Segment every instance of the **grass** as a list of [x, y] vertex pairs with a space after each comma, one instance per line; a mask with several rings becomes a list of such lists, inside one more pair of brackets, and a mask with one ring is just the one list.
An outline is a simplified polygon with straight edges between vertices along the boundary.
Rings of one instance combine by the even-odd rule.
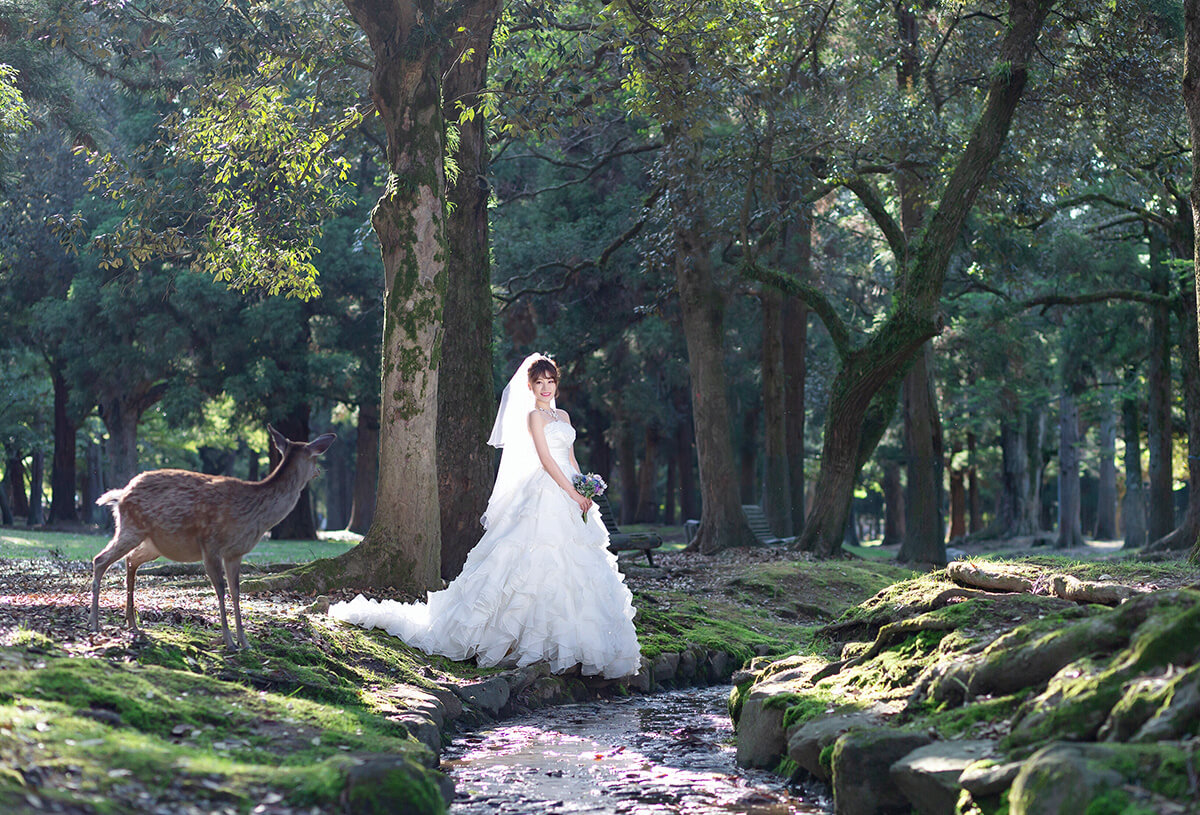
[[[13, 559], [59, 559], [88, 561], [106, 545], [109, 539], [107, 534], [70, 533], [43, 531], [29, 531], [7, 528], [0, 532], [0, 558]], [[321, 533], [322, 539], [316, 541], [268, 540], [261, 541], [245, 560], [249, 562], [262, 564], [307, 562], [321, 558], [335, 557], [358, 543], [359, 536], [347, 532]]]

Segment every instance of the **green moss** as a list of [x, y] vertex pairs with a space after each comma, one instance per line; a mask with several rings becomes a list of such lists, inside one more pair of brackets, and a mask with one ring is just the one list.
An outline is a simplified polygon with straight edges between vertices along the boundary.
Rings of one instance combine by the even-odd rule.
[[445, 806], [438, 788], [425, 769], [408, 761], [372, 776], [369, 784], [352, 784], [348, 790], [347, 799], [349, 811], [366, 815], [390, 815], [397, 812], [415, 815], [437, 815], [445, 812]]

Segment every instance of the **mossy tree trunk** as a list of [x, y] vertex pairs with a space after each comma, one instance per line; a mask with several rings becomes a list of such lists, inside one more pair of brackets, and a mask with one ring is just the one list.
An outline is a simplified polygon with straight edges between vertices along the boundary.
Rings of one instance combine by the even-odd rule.
[[1095, 538], [1103, 540], [1113, 540], [1117, 538], [1117, 484], [1116, 463], [1117, 399], [1116, 388], [1107, 384], [1103, 389], [1099, 430], [1099, 456], [1096, 525], [1094, 532]]
[[784, 295], [775, 287], [764, 286], [762, 293], [763, 335], [762, 362], [762, 385], [765, 451], [763, 510], [772, 533], [778, 537], [792, 536], [791, 491], [789, 477], [787, 442], [787, 415], [784, 360], [784, 335], [783, 331]]
[[492, 488], [494, 475], [493, 452], [487, 443], [496, 406], [492, 373], [492, 305], [488, 238], [489, 152], [486, 137], [486, 118], [482, 113], [460, 118], [460, 110], [476, 107], [486, 80], [490, 46], [501, 4], [498, 0], [483, 0], [466, 4], [453, 40], [453, 54], [469, 54], [467, 61], [457, 61], [446, 74], [442, 91], [445, 119], [459, 121], [458, 179], [446, 191], [452, 207], [446, 223], [447, 245], [454, 248], [446, 257], [447, 283], [444, 313], [444, 337], [438, 375], [437, 458], [441, 527], [441, 577], [451, 581], [461, 570], [467, 556], [482, 534], [480, 520]]
[[51, 365], [54, 399], [54, 448], [51, 475], [51, 496], [50, 519], [52, 523], [76, 523], [79, 519], [75, 501], [77, 467], [76, 462], [76, 445], [77, 423], [69, 411], [70, 388], [59, 365]]
[[373, 521], [361, 544], [328, 564], [317, 562], [292, 584], [318, 590], [337, 586], [392, 587], [406, 594], [421, 595], [440, 586], [440, 521], [436, 459], [438, 369], [446, 279], [444, 137], [440, 79], [447, 21], [439, 18], [434, 0], [345, 0], [345, 4], [367, 37], [375, 59], [370, 85], [371, 96], [387, 135], [387, 181], [382, 195], [372, 212], [372, 222], [380, 241], [385, 280], [379, 460], [377, 499]]
[[1081, 523], [1080, 456], [1079, 412], [1074, 391], [1074, 382], [1064, 381], [1060, 401], [1059, 466], [1058, 489], [1058, 535], [1056, 544], [1058, 548], [1074, 548], [1083, 545]]
[[898, 558], [902, 562], [934, 563], [944, 565], [946, 560], [942, 510], [942, 433], [930, 363], [932, 351], [927, 343], [914, 357], [915, 362], [903, 385], [905, 440], [908, 479], [905, 500], [906, 513], [905, 534]]
[[379, 439], [380, 413], [378, 400], [360, 404], [356, 427], [355, 471], [351, 514], [346, 528], [362, 535], [368, 531], [373, 520], [376, 503], [379, 459]]
[[[1190, 198], [1193, 223], [1193, 260], [1194, 296], [1192, 313], [1186, 316], [1185, 320], [1200, 323], [1200, 0], [1184, 0], [1185, 38], [1184, 72], [1182, 86], [1191, 139], [1193, 176], [1190, 191]], [[1191, 557], [1193, 561], [1200, 560], [1200, 537], [1191, 544]], [[1200, 484], [1193, 478], [1192, 490], [1200, 489]], [[1195, 352], [1200, 356], [1200, 342]]]
[[990, 75], [988, 92], [983, 109], [939, 199], [913, 242], [907, 241], [900, 226], [894, 222], [878, 192], [863, 177], [852, 177], [845, 182], [861, 199], [888, 239], [905, 285], [895, 293], [889, 314], [859, 347], [852, 346], [849, 332], [822, 293], [779, 275], [763, 274], [788, 291], [806, 298], [826, 323], [840, 358], [840, 367], [831, 385], [820, 467], [811, 510], [795, 547], [824, 557], [838, 553], [857, 475], [890, 421], [902, 378], [908, 373], [914, 353], [941, 329], [940, 299], [947, 267], [963, 225], [1000, 152], [1028, 78], [1028, 64], [1041, 28], [1054, 0], [1010, 0], [1004, 38]]
[[706, 208], [698, 189], [700, 146], [681, 135], [675, 135], [668, 144], [675, 188], [670, 196], [674, 225], [675, 267], [682, 321], [688, 353], [696, 449], [698, 458], [701, 499], [700, 524], [691, 546], [708, 555], [729, 547], [755, 544], [755, 540], [741, 511], [731, 432], [724, 365], [723, 332], [723, 298], [714, 281], [712, 263], [702, 215]]
[[[792, 296], [785, 301], [783, 319], [783, 339], [785, 391], [786, 448], [792, 534], [799, 534], [803, 528], [806, 502], [805, 483], [805, 429], [806, 425], [805, 392], [808, 319], [808, 306], [799, 298]], [[794, 229], [785, 233], [784, 250], [794, 249], [796, 260], [796, 276], [804, 282], [812, 279], [811, 249], [812, 233], [811, 207], [804, 207], [797, 220]]]
[[[1167, 535], [1174, 527], [1173, 473], [1171, 401], [1170, 342], [1170, 309], [1164, 302], [1151, 306], [1151, 323], [1149, 335], [1148, 404], [1147, 431], [1149, 454], [1148, 478], [1149, 482], [1148, 535], [1150, 541], [1155, 541]], [[1167, 295], [1169, 288], [1168, 273], [1166, 263], [1167, 247], [1162, 235], [1157, 229], [1151, 229], [1150, 246], [1151, 289], [1155, 294]]]

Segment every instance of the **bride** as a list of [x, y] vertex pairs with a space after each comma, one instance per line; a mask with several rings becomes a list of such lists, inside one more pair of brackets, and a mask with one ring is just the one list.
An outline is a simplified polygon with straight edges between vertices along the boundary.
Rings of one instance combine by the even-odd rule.
[[631, 595], [608, 547], [608, 534], [592, 501], [575, 491], [570, 477], [580, 472], [572, 447], [576, 433], [566, 412], [555, 407], [559, 372], [550, 358], [536, 353], [525, 359], [504, 390], [489, 444], [503, 449], [499, 472], [482, 522], [486, 532], [469, 554], [460, 575], [444, 590], [428, 594], [426, 603], [369, 600], [360, 594], [351, 601], [332, 605], [330, 615], [365, 628], [379, 627], [429, 654], [440, 654], [459, 661], [475, 656], [480, 666], [507, 665], [524, 666], [545, 660], [556, 674], [579, 665], [582, 673], [614, 678], [636, 674], [640, 665], [640, 649], [632, 622], [634, 614]]

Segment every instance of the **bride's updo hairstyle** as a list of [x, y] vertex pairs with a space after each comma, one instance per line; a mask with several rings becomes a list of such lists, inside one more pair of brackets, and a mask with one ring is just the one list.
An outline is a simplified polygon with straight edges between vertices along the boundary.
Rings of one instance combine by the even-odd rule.
[[528, 372], [528, 380], [531, 385], [540, 378], [548, 378], [557, 383], [559, 380], [559, 373], [557, 367], [553, 361], [546, 357], [542, 357], [534, 361], [530, 366]]

